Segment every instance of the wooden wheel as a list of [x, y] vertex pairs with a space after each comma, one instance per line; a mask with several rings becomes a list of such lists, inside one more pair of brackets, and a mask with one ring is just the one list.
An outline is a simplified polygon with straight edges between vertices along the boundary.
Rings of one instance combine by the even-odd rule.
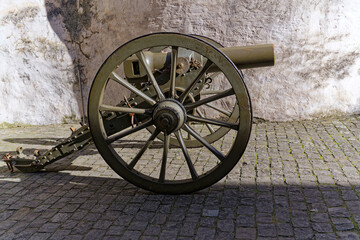
[[[143, 36], [130, 41], [120, 47], [111, 54], [98, 71], [91, 88], [88, 107], [89, 122], [93, 140], [105, 161], [121, 176], [128, 181], [138, 186], [155, 192], [176, 194], [193, 192], [209, 186], [223, 178], [237, 163], [245, 150], [250, 135], [252, 119], [251, 106], [249, 96], [241, 74], [231, 61], [214, 46], [205, 41], [193, 36], [175, 33], [156, 33]], [[171, 55], [169, 80], [162, 84], [159, 83], [144, 55], [150, 48], [161, 47], [168, 49]], [[191, 51], [203, 58], [203, 64], [199, 64], [197, 69], [191, 72], [192, 80], [186, 84], [180, 94], [176, 92], [181, 80], [176, 76], [177, 56], [180, 51]], [[227, 83], [222, 85], [228, 88], [214, 91], [204, 97], [196, 98], [192, 101], [186, 101], [202, 79], [208, 77], [208, 70], [217, 67]], [[105, 100], [108, 87], [115, 82], [143, 100], [141, 104], [129, 107], [107, 104]], [[129, 57], [137, 57], [148, 78], [147, 88], [140, 88], [129, 82], [121, 74], [122, 65]], [[234, 108], [228, 118], [213, 118], [203, 113], [199, 115], [195, 114], [193, 110], [226, 98], [231, 98], [234, 102]], [[137, 116], [137, 123], [133, 128], [115, 119], [111, 123], [114, 130], [109, 130], [107, 122], [109, 118], [104, 117], [107, 113], [130, 114]], [[209, 139], [208, 125], [226, 130], [222, 137], [213, 141]], [[185, 142], [186, 135], [191, 136], [198, 148], [189, 148]], [[163, 142], [156, 139], [159, 134], [163, 134]], [[145, 129], [153, 126], [154, 130], [150, 133]], [[176, 139], [175, 144], [171, 144], [171, 139]]]

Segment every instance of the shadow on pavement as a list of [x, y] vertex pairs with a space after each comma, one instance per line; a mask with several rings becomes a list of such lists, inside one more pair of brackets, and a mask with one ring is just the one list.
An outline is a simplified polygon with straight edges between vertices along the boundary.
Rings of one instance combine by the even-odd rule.
[[[75, 176], [67, 172], [46, 172], [33, 174], [9, 174], [0, 178], [1, 195], [0, 228], [6, 230], [1, 237], [25, 235], [24, 228], [41, 227], [46, 224], [55, 224], [58, 230], [66, 230], [67, 235], [80, 235], [84, 236], [94, 233], [93, 229], [101, 229], [98, 233], [102, 237], [106, 235], [137, 239], [148, 234], [156, 238], [160, 235], [165, 235], [171, 239], [186, 236], [199, 239], [226, 239], [241, 238], [252, 239], [263, 237], [269, 239], [280, 236], [304, 239], [315, 239], [315, 236], [327, 236], [329, 240], [336, 236], [334, 230], [341, 236], [357, 238], [357, 231], [360, 220], [359, 200], [357, 195], [360, 191], [360, 186], [339, 186], [325, 185], [313, 186], [244, 184], [228, 179], [196, 193], [185, 195], [170, 195], [156, 194], [140, 189], [121, 179], [98, 176]], [[24, 224], [23, 228], [16, 227], [19, 223]], [[104, 223], [103, 227], [97, 228]]]

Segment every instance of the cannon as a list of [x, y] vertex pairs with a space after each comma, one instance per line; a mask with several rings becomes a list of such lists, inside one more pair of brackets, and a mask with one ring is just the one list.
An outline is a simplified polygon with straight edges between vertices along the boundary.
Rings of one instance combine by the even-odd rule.
[[98, 71], [93, 81], [88, 101], [88, 124], [83, 124], [78, 130], [72, 129], [71, 136], [43, 154], [26, 158], [7, 154], [3, 158], [11, 171], [15, 167], [24, 172], [40, 171], [45, 166], [87, 146], [93, 142], [103, 158], [111, 168], [123, 178], [137, 186], [158, 193], [175, 194], [190, 193], [211, 186], [229, 173], [241, 158], [245, 150], [250, 136], [252, 124], [252, 114], [251, 103], [241, 69], [269, 66], [274, 65], [274, 48], [272, 44], [238, 47], [225, 47], [213, 40], [202, 36], [188, 35], [177, 33], [153, 33], [136, 38], [119, 47], [107, 58]]

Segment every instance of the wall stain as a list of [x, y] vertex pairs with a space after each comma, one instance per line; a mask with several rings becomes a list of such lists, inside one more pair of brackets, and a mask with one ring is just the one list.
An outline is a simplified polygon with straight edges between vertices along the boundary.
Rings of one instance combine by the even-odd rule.
[[93, 5], [90, 0], [79, 1], [79, 5], [77, 4], [77, 0], [69, 0], [67, 1], [61, 1], [60, 5], [58, 6], [51, 2], [46, 2], [45, 5], [47, 9], [47, 13], [49, 19], [58, 17], [60, 14], [63, 18], [63, 22], [67, 31], [68, 31], [73, 41], [78, 41], [80, 38], [81, 31], [91, 27], [91, 22], [93, 14], [94, 14], [91, 9]]
[[2, 18], [1, 21], [3, 24], [12, 22], [15, 26], [16, 25], [28, 19], [32, 19], [39, 13], [40, 9], [37, 7], [25, 7], [27, 8], [23, 8], [17, 11], [16, 10], [11, 12], [9, 12], [9, 14]]

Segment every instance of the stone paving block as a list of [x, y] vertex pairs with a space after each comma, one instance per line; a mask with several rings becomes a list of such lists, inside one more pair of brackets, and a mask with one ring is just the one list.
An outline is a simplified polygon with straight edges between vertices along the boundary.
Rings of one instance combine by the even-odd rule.
[[93, 223], [91, 222], [80, 222], [72, 229], [71, 234], [74, 235], [79, 235], [77, 234], [84, 235], [88, 233], [88, 232], [92, 227]]
[[66, 221], [71, 215], [72, 214], [66, 213], [58, 213], [56, 214], [52, 217], [50, 221], [53, 222], [58, 223], [62, 223]]
[[351, 220], [347, 218], [332, 218], [332, 221], [337, 231], [343, 231], [350, 230], [354, 229], [354, 226]]
[[333, 207], [328, 209], [329, 211], [330, 216], [333, 217], [350, 217], [350, 214], [348, 210], [344, 207]]
[[356, 232], [352, 231], [344, 231], [342, 232], [337, 232], [337, 236], [338, 235], [340, 239], [345, 240], [358, 240], [360, 239], [358, 234]]
[[258, 236], [265, 237], [276, 237], [277, 235], [276, 227], [275, 224], [257, 224]]
[[132, 221], [129, 226], [128, 228], [129, 230], [133, 230], [144, 231], [146, 228], [148, 224], [148, 222], [142, 221]]
[[310, 225], [309, 217], [307, 212], [305, 211], [292, 211], [292, 223], [294, 227], [303, 228], [309, 227]]
[[256, 210], [261, 213], [272, 213], [273, 211], [273, 202], [269, 201], [257, 201], [256, 204]]
[[43, 225], [39, 228], [39, 232], [41, 232], [52, 233], [56, 231], [60, 225], [59, 223], [47, 223]]
[[72, 220], [68, 219], [70, 220], [65, 221], [61, 226], [61, 228], [66, 229], [73, 229], [79, 222], [80, 221]]
[[237, 209], [237, 214], [242, 215], [254, 215], [255, 213], [255, 207], [251, 206], [249, 206], [239, 205]]
[[[144, 232], [144, 235], [153, 236], [157, 236], [159, 235], [161, 231], [161, 227], [158, 225], [147, 225], [147, 226]], [[184, 236], [188, 236], [189, 235], [188, 233], [187, 235], [185, 230], [182, 235]], [[194, 233], [192, 232], [190, 235], [191, 236], [193, 236]]]
[[11, 215], [10, 220], [19, 220], [23, 219], [26, 215], [30, 213], [31, 209], [26, 207], [24, 207], [19, 209], [15, 212], [15, 213]]
[[255, 216], [239, 215], [236, 220], [236, 226], [247, 227], [254, 227], [255, 225]]
[[294, 235], [293, 230], [293, 228], [291, 224], [287, 223], [277, 223], [276, 228], [277, 226], [277, 232], [278, 236], [285, 236], [287, 237], [292, 236]]
[[235, 217], [235, 212], [234, 208], [231, 208], [227, 207], [225, 208], [221, 208], [219, 212], [219, 219], [234, 219]]
[[182, 226], [182, 222], [166, 222], [163, 226], [163, 230], [180, 230]]
[[213, 238], [217, 240], [226, 239], [234, 239], [235, 235], [234, 232], [218, 232], [215, 234], [215, 238]]
[[359, 198], [353, 190], [342, 190], [342, 194], [341, 194], [343, 199], [346, 201], [352, 200], [356, 200], [359, 201]]
[[51, 235], [51, 233], [39, 233], [40, 232], [33, 234], [29, 239], [29, 240], [33, 240], [48, 239]]
[[17, 234], [25, 229], [30, 225], [28, 224], [30, 223], [26, 222], [19, 221], [17, 222], [8, 229], [8, 232], [12, 232]]
[[13, 218], [14, 211], [6, 211], [4, 212], [0, 212], [0, 221], [4, 221], [8, 219], [10, 217], [12, 217], [12, 221], [13, 220], [17, 220]]
[[110, 226], [107, 230], [106, 235], [110, 235], [119, 236], [123, 234], [126, 228], [125, 226]]
[[198, 221], [199, 223], [200, 217], [200, 215], [192, 214], [188, 214], [185, 218], [183, 222], [185, 223], [189, 223], [196, 224]]
[[359, 227], [360, 225], [360, 215], [354, 215], [354, 219], [355, 221], [358, 225]]
[[311, 213], [311, 221], [316, 222], [329, 223], [330, 221], [330, 219], [328, 213], [318, 213], [314, 212], [316, 213]]
[[261, 223], [272, 223], [273, 221], [273, 215], [270, 213], [257, 213], [256, 216], [256, 222]]
[[317, 233], [315, 234], [316, 240], [336, 240], [338, 239], [334, 233]]
[[173, 230], [165, 230], [161, 232], [160, 235], [159, 239], [162, 240], [167, 240], [176, 239], [178, 232], [179, 231]]
[[275, 209], [275, 217], [276, 221], [283, 222], [290, 222], [291, 220], [290, 215], [290, 211], [286, 208], [279, 208]]
[[215, 229], [211, 228], [201, 227], [199, 227], [196, 233], [195, 239], [198, 240], [202, 240], [213, 239], [215, 236]]
[[355, 201], [357, 200], [354, 200], [350, 201], [345, 201], [345, 204], [349, 210], [352, 214], [360, 214], [360, 202], [359, 200]]
[[295, 238], [298, 239], [305, 240], [309, 240], [314, 238], [314, 233], [312, 229], [310, 228], [294, 228]]
[[84, 240], [90, 240], [103, 239], [104, 234], [105, 236], [106, 230], [94, 229], [92, 229], [85, 235]]
[[200, 226], [203, 227], [209, 227], [213, 228], [216, 227], [216, 220], [218, 219], [211, 217], [202, 217], [200, 220]]
[[[16, 237], [16, 239], [30, 239], [32, 235], [33, 235], [38, 232], [39, 229], [37, 228], [27, 228], [17, 234]], [[5, 239], [8, 237], [3, 237], [3, 239]], [[10, 240], [10, 237], [9, 238]]]
[[217, 209], [203, 209], [202, 214], [203, 216], [208, 217], [217, 217], [219, 214], [219, 210]]
[[66, 238], [70, 233], [72, 231], [68, 230], [66, 230], [60, 229], [56, 231], [51, 237], [51, 239], [56, 240], [62, 240]]
[[107, 229], [112, 223], [112, 221], [104, 220], [98, 220], [93, 226], [93, 228], [98, 229]]
[[323, 233], [329, 233], [333, 232], [333, 231], [332, 227], [330, 223], [318, 222], [316, 223], [312, 223], [312, 227], [316, 232]]
[[[104, 240], [117, 240], [120, 238], [117, 236], [105, 236], [101, 239]], [[143, 235], [142, 240], [145, 239], [154, 239], [152, 238], [146, 238], [146, 236], [144, 236]]]
[[293, 240], [296, 238], [292, 237], [281, 237], [281, 236], [276, 239], [281, 240]]
[[234, 232], [234, 229], [235, 225], [233, 220], [227, 219], [225, 220], [218, 220], [217, 223], [217, 227], [218, 231], [229, 232]]
[[132, 240], [136, 240], [139, 239], [140, 235], [141, 237], [141, 232], [139, 231], [133, 231], [127, 230], [129, 231], [125, 231], [121, 238], [124, 239]]

